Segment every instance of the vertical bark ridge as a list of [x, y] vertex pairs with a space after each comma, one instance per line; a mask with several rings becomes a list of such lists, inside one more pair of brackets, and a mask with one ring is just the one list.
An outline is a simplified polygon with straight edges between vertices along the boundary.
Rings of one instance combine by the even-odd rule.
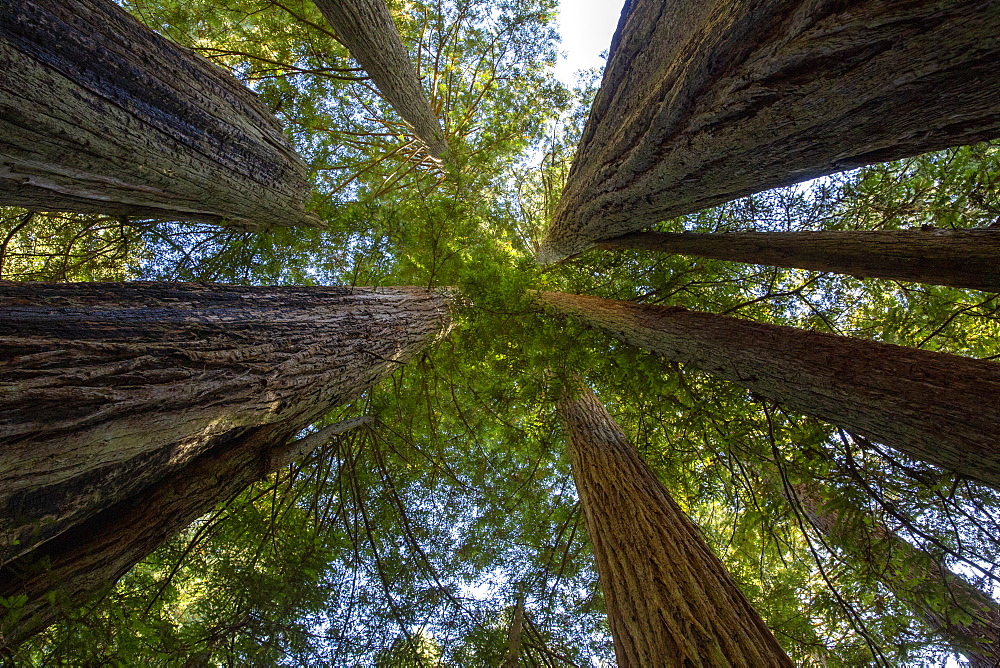
[[444, 157], [448, 149], [438, 118], [435, 114], [384, 0], [313, 0], [355, 59], [366, 71], [385, 98], [427, 146], [431, 154], [439, 158]]
[[890, 1], [788, 0], [760, 3], [747, 0], [634, 0], [627, 5], [603, 79], [551, 227], [539, 253], [540, 261], [550, 262], [578, 253], [596, 242], [756, 192], [847, 169], [1000, 136], [1000, 70], [994, 66], [1000, 56], [1000, 6], [987, 0], [896, 0]]
[[3, 562], [22, 553], [194, 459], [222, 435], [269, 424], [286, 425], [294, 432], [375, 383], [428, 344], [447, 324], [446, 298], [419, 288], [251, 287], [203, 284], [128, 283], [122, 284], [23, 284], [0, 282], [0, 529]]
[[650, 306], [589, 296], [547, 292], [539, 295], [542, 304], [629, 343], [653, 352], [669, 360], [690, 365], [740, 385], [796, 411], [811, 415], [891, 446], [906, 454], [1000, 489], [1000, 446], [995, 435], [1000, 432], [1000, 363], [761, 323], [675, 307]]
[[[796, 499], [814, 527], [837, 547], [856, 559], [870, 570], [932, 630], [964, 655], [972, 668], [994, 668], [1000, 664], [1000, 604], [926, 553], [897, 535], [883, 524], [876, 522], [872, 529], [859, 519], [855, 521], [822, 501], [815, 488], [798, 483], [794, 488]], [[928, 604], [928, 599], [946, 596], [948, 602], [942, 610]], [[957, 621], [954, 615], [956, 611], [972, 616], [970, 624]]]
[[87, 212], [177, 220], [202, 220], [253, 229], [282, 225], [323, 225], [317, 218], [303, 211], [310, 189], [304, 162], [293, 150], [276, 119], [257, 97], [225, 70], [155, 34], [109, 0], [7, 0], [0, 19], [0, 202], [36, 210]]
[[579, 385], [575, 394], [563, 396], [556, 405], [568, 435], [568, 451], [605, 598], [619, 666], [689, 666], [693, 667], [754, 666], [792, 666], [769, 630], [695, 527], [660, 483], [592, 392]]
[[846, 274], [856, 276], [908, 281], [988, 291], [1000, 291], [1000, 229], [937, 229], [930, 230], [823, 231], [783, 232], [676, 233], [638, 232], [600, 241], [596, 247], [605, 250], [642, 250], [699, 256], [732, 261]]

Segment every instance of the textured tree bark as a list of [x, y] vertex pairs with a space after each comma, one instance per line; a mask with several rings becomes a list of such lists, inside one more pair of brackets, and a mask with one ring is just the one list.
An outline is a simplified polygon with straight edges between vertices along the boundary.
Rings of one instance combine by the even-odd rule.
[[741, 262], [846, 274], [859, 277], [883, 278], [989, 291], [1000, 291], [1000, 229], [934, 229], [927, 230], [690, 233], [639, 232], [601, 241], [596, 247], [606, 250], [645, 250], [706, 257]]
[[0, 557], [6, 562], [194, 460], [218, 439], [272, 424], [292, 434], [379, 380], [428, 344], [446, 326], [446, 298], [419, 288], [261, 287], [157, 283], [57, 284], [0, 282]]
[[593, 243], [756, 192], [855, 167], [1000, 136], [1000, 4], [986, 0], [780, 0], [764, 3], [745, 0], [630, 0], [623, 13], [606, 71], [552, 225], [538, 255], [547, 263], [583, 251]]
[[44, 211], [94, 212], [148, 218], [207, 221], [251, 229], [282, 225], [322, 225], [303, 209], [310, 189], [304, 164], [289, 144], [273, 114], [252, 93], [226, 71], [155, 34], [109, 0], [6, 0], [0, 15], [0, 203]]
[[24, 603], [0, 614], [0, 652], [10, 652], [23, 642], [59, 619], [105, 593], [132, 567], [160, 545], [221, 503], [229, 500], [252, 483], [277, 470], [305, 451], [322, 445], [335, 435], [362, 424], [364, 420], [352, 420], [334, 425], [297, 441], [285, 444], [295, 431], [287, 422], [233, 430], [211, 439], [208, 451], [178, 471], [75, 526], [30, 553], [0, 567], [0, 596], [10, 599], [24, 596]]
[[581, 387], [575, 396], [563, 396], [557, 406], [567, 432], [569, 455], [604, 594], [619, 666], [687, 666], [691, 667], [756, 666], [792, 666], [791, 661], [690, 520], [683, 513], [591, 391]]
[[427, 146], [431, 154], [439, 158], [444, 156], [448, 149], [439, 121], [435, 114], [384, 0], [314, 0], [317, 6], [336, 32], [337, 36], [367, 73], [385, 98]]
[[[989, 596], [941, 564], [930, 555], [901, 538], [878, 522], [870, 529], [859, 518], [855, 521], [821, 501], [814, 488], [799, 483], [794, 486], [796, 498], [813, 525], [834, 545], [868, 568], [933, 631], [949, 642], [958, 651], [965, 655], [971, 668], [994, 668], [1000, 664], [1000, 605]], [[954, 612], [960, 612], [972, 617], [972, 622], [968, 624], [955, 620]], [[928, 604], [928, 600], [941, 600], [942, 596], [947, 602], [943, 608], [936, 608]]]
[[995, 435], [1000, 432], [1000, 363], [755, 322], [675, 307], [650, 306], [589, 296], [548, 292], [539, 294], [542, 304], [633, 345], [649, 350], [671, 361], [688, 364], [738, 384], [787, 407], [824, 420], [893, 447], [903, 453], [1000, 489], [1000, 446]]

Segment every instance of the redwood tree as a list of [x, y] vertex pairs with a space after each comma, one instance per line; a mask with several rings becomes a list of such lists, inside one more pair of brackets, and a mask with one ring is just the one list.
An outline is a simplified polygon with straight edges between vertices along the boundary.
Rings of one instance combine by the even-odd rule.
[[632, 0], [626, 3], [602, 82], [550, 230], [539, 254], [542, 261], [553, 261], [583, 251], [593, 243], [759, 191], [847, 169], [1000, 136], [1000, 38], [1000, 5], [984, 0], [808, 1], [784, 0], [762, 3], [745, 0]]
[[836, 548], [846, 552], [855, 566], [868, 570], [911, 609], [931, 630], [945, 639], [968, 660], [971, 668], [993, 668], [1000, 663], [1000, 604], [942, 564], [937, 559], [898, 536], [882, 523], [862, 516], [861, 511], [843, 512], [841, 504], [826, 503], [813, 485], [797, 484], [792, 487], [794, 500], [801, 508], [813, 526]]
[[577, 489], [594, 552], [619, 666], [792, 666], [791, 661], [701, 535], [642, 459], [592, 391], [577, 383], [556, 405], [568, 436], [567, 445]]
[[548, 292], [539, 294], [542, 304], [632, 344], [651, 351], [671, 361], [688, 364], [738, 384], [794, 410], [814, 416], [893, 447], [909, 455], [1000, 489], [1000, 447], [994, 435], [1000, 431], [1000, 363], [757, 322], [681, 308], [645, 305], [590, 296]]
[[269, 445], [280, 444], [337, 405], [347, 401], [408, 360], [441, 332], [447, 320], [446, 298], [419, 288], [250, 287], [204, 284], [123, 283], [81, 284], [1, 283], [0, 288], [0, 526], [4, 561], [26, 552], [109, 506], [136, 494], [221, 444], [260, 437]]
[[305, 166], [282, 133], [279, 123], [256, 96], [225, 70], [152, 32], [110, 0], [9, 0], [0, 12], [0, 181], [0, 203], [42, 211], [92, 212], [149, 218], [208, 221], [247, 228], [322, 224], [303, 209], [310, 190]]
[[938, 229], [928, 230], [826, 231], [774, 232], [680, 233], [638, 232], [602, 241], [596, 247], [607, 250], [645, 250], [706, 257], [717, 259], [846, 274], [861, 277], [883, 278], [1000, 292], [1000, 229]]
[[338, 39], [347, 47], [351, 54], [365, 70], [385, 98], [427, 146], [432, 156], [443, 157], [448, 148], [440, 125], [394, 23], [385, 0], [314, 0], [316, 5], [336, 31]]
[[337, 423], [303, 438], [287, 442], [296, 429], [287, 423], [268, 424], [239, 431], [211, 439], [207, 452], [153, 484], [99, 512], [28, 553], [0, 567], [0, 595], [11, 604], [0, 615], [0, 652], [12, 650], [25, 640], [61, 618], [103, 595], [133, 566], [174, 535], [250, 485], [341, 433], [364, 423], [364, 418]]

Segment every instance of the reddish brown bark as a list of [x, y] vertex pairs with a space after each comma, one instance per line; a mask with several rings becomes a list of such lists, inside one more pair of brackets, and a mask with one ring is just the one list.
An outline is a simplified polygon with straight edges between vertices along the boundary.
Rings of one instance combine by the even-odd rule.
[[201, 220], [248, 228], [262, 228], [277, 225], [322, 225], [303, 209], [310, 190], [305, 165], [284, 136], [277, 120], [255, 95], [223, 69], [155, 34], [109, 0], [7, 0], [0, 11], [0, 203], [42, 211], [92, 212], [174, 220]]
[[127, 283], [89, 284], [0, 283], [0, 533], [3, 561], [19, 555], [188, 464], [218, 442], [271, 425], [286, 438], [378, 381], [423, 348], [442, 330], [448, 317], [444, 298], [419, 288], [249, 287], [202, 284]]
[[556, 405], [567, 432], [569, 455], [603, 590], [619, 666], [792, 666], [791, 661], [705, 541], [696, 526], [686, 517], [593, 393], [579, 384]]
[[539, 254], [542, 261], [554, 261], [583, 251], [593, 243], [756, 192], [855, 167], [1000, 136], [1000, 4], [986, 0], [851, 0], [774, 0], [632, 0], [626, 4], [605, 73], [560, 202]]
[[1000, 402], [1000, 363], [773, 325], [674, 307], [650, 306], [589, 296], [549, 292], [539, 295], [544, 305], [672, 361], [687, 364], [736, 383], [796, 411], [817, 417], [895, 448], [908, 455], [1000, 489]]
[[394, 23], [385, 0], [314, 0], [316, 5], [335, 30], [338, 38], [369, 75], [381, 93], [403, 119], [413, 128], [414, 132], [426, 145], [431, 154], [440, 158], [444, 156], [448, 149], [441, 127]]
[[846, 274], [861, 277], [871, 277], [1000, 292], [1000, 229], [937, 229], [929, 230], [827, 231], [779, 232], [679, 233], [639, 232], [601, 241], [596, 247], [606, 250], [644, 250], [697, 256], [741, 262]]

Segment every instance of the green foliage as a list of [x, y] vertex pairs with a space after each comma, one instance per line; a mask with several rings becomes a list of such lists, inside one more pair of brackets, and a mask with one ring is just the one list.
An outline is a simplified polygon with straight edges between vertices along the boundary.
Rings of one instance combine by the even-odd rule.
[[[328, 223], [325, 230], [276, 229], [253, 234], [200, 225], [0, 209], [0, 277], [22, 280], [205, 280], [250, 284], [422, 285], [453, 290], [455, 325], [449, 336], [329, 420], [365, 413], [377, 418], [372, 426], [346, 434], [203, 518], [131, 571], [111, 593], [25, 646], [15, 660], [28, 664], [500, 666], [516, 599], [525, 594], [525, 622], [520, 657], [524, 665], [583, 665], [613, 660], [602, 600], [553, 405], [558, 370], [581, 372], [720, 556], [791, 655], [801, 665], [847, 666], [939, 663], [951, 651], [887, 583], [883, 574], [916, 572], [898, 553], [859, 560], [875, 526], [883, 526], [987, 590], [995, 587], [998, 494], [769, 403], [741, 389], [540, 312], [532, 297], [536, 289], [558, 290], [688, 308], [983, 358], [998, 357], [998, 300], [991, 294], [677, 256], [592, 252], [553, 267], [538, 268], [532, 256], [564, 182], [596, 84], [596, 72], [568, 92], [549, 74], [555, 51], [552, 0], [463, 0], [393, 3], [394, 16], [446, 131], [453, 154], [445, 166], [434, 163], [375, 92], [309, 2], [253, 0], [135, 0], [127, 6], [149, 25], [232, 70], [273, 108], [315, 177], [312, 209]], [[663, 230], [824, 229], [985, 226], [999, 219], [1000, 144], [985, 143], [872, 167], [754, 196], [662, 224]], [[813, 484], [854, 529], [840, 545], [822, 536], [790, 499], [799, 483]], [[946, 591], [913, 582], [921, 603], [959, 620]]]

